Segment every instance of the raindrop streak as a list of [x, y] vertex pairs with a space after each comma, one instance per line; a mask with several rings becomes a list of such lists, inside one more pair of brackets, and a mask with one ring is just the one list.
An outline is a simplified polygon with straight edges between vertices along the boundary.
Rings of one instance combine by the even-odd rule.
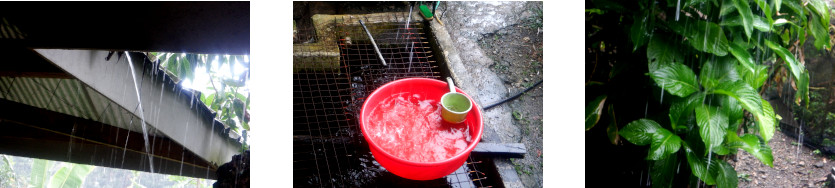
[[709, 149], [708, 157], [707, 166], [705, 171], [708, 172], [709, 172], [710, 165], [711, 163], [712, 153], [712, 149], [713, 148]]
[[[150, 151], [148, 139], [147, 129], [146, 127], [144, 115], [144, 111], [141, 104], [141, 100], [137, 82], [136, 81], [135, 74], [133, 66], [132, 61], [127, 51], [125, 51], [125, 54], [127, 58], [131, 72], [134, 83], [135, 89], [137, 96], [139, 111], [143, 133], [146, 152], [147, 153], [151, 152]], [[154, 172], [153, 165], [152, 157], [149, 153], [148, 157], [150, 166], [150, 172], [152, 173]]]
[[643, 171], [641, 171], [641, 174], [639, 180], [639, 186], [643, 184]]
[[[124, 160], [128, 143], [130, 134], [130, 132], [129, 131], [126, 138], [126, 142], [125, 145], [123, 149], [123, 157], [121, 165], [122, 168], [124, 165]], [[130, 128], [132, 128], [133, 117], [132, 115], [128, 126]]]
[[68, 156], [68, 161], [71, 161], [71, 155], [73, 140], [73, 136], [76, 131], [76, 124], [74, 124], [72, 130], [71, 129], [71, 134], [69, 143], [68, 147], [68, 151], [67, 158]]
[[411, 72], [410, 68], [411, 68], [413, 57], [414, 44], [413, 42], [411, 47], [413, 48], [410, 48], [409, 64], [409, 70], [407, 71]]
[[679, 173], [681, 162], [679, 161], [676, 172], [676, 174], [680, 174]]
[[679, 20], [680, 8], [680, 0], [678, 0], [677, 3], [676, 11], [676, 15], [675, 20], [677, 21]]
[[[406, 33], [411, 34], [409, 28], [410, 21], [412, 16], [413, 7], [410, 3], [410, 8], [409, 15], [407, 15], [406, 20], [406, 26], [405, 24]], [[407, 39], [408, 39], [408, 37], [404, 38]], [[408, 44], [405, 46], [408, 47]]]
[[[182, 171], [184, 160], [185, 153], [185, 149], [183, 146], [182, 150], [183, 149], [182, 151], [180, 163], [181, 163], [179, 174], [181, 177], [182, 175]], [[187, 118], [187, 121], [185, 130], [188, 130], [189, 125], [191, 118]], [[187, 142], [188, 134], [185, 134], [185, 139], [184, 143], [186, 143]], [[212, 121], [214, 121], [213, 119]]]
[[804, 121], [802, 121], [801, 120], [800, 125], [798, 128], [798, 143], [796, 153], [796, 158], [797, 158], [803, 142], [803, 135], [802, 128]]
[[663, 104], [664, 94], [664, 90], [665, 88], [663, 84], [662, 86], [662, 90], [660, 91], [661, 95], [660, 93], [661, 97], [660, 98], [660, 103], [658, 104]]
[[[214, 134], [214, 130], [215, 122], [213, 118], [210, 130], [211, 128], [211, 134], [209, 135], [210, 141], [209, 139], [209, 144], [212, 144], [212, 142]], [[209, 179], [209, 170], [206, 170], [206, 179]], [[207, 163], [207, 169], [210, 169], [210, 164]], [[211, 148], [210, 146], [209, 151], [211, 154]]]

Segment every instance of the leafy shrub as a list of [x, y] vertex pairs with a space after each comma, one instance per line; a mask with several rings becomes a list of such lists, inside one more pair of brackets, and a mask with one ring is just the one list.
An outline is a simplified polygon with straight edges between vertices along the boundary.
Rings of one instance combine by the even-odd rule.
[[[648, 162], [653, 187], [672, 187], [679, 162], [685, 160], [693, 179], [721, 187], [736, 187], [739, 178], [733, 166], [721, 159], [741, 149], [756, 157], [764, 164], [773, 167], [773, 157], [768, 142], [773, 136], [778, 121], [772, 107], [761, 95], [765, 87], [788, 82], [795, 93], [794, 103], [809, 107], [809, 74], [804, 65], [795, 55], [803, 52], [801, 46], [809, 38], [818, 50], [831, 48], [828, 32], [830, 6], [821, 0], [812, 0], [808, 3], [797, 0], [768, 1], [762, 0], [704, 0], [682, 1], [673, 0], [647, 1], [618, 1], [594, 0], [587, 4], [586, 15], [587, 59], [593, 63], [587, 63], [587, 85], [586, 130], [590, 130], [600, 122], [608, 122], [606, 129], [610, 142], [617, 144], [621, 137], [632, 144], [650, 147], [645, 158]], [[623, 91], [642, 92], [653, 92], [659, 95], [649, 97], [646, 107], [636, 103], [634, 98], [625, 98]], [[632, 54], [624, 53], [619, 36], [626, 36], [631, 44], [629, 48]], [[747, 122], [755, 124], [754, 129], [744, 132]], [[661, 106], [650, 111], [650, 102]], [[642, 76], [625, 76], [638, 71]], [[618, 124], [618, 120], [630, 122], [624, 126]], [[643, 108], [643, 114], [633, 112]], [[602, 35], [617, 35], [608, 38]]]

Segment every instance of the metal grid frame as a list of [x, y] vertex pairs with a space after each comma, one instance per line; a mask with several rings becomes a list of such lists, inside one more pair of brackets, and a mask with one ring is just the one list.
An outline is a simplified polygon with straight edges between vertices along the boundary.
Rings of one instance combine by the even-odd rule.
[[[328, 33], [321, 32], [317, 33], [315, 28], [301, 29], [294, 33], [293, 114], [293, 157], [294, 187], [308, 187], [312, 186], [327, 187], [391, 186], [402, 187], [486, 187], [482, 181], [488, 176], [478, 168], [484, 169], [482, 162], [473, 160], [472, 155], [463, 166], [445, 178], [426, 181], [418, 181], [401, 178], [385, 170], [373, 158], [359, 128], [358, 116], [365, 97], [377, 88], [388, 82], [403, 78], [416, 77], [440, 79], [441, 74], [424, 29], [425, 23], [413, 17], [408, 19], [405, 13], [393, 13], [389, 14], [375, 14], [376, 17], [358, 16], [342, 16], [331, 20], [332, 32]], [[358, 23], [358, 19], [364, 19], [388, 66], [383, 66], [363, 29]], [[338, 46], [338, 56], [334, 57], [328, 50], [333, 45]], [[332, 62], [338, 58], [338, 65]]]

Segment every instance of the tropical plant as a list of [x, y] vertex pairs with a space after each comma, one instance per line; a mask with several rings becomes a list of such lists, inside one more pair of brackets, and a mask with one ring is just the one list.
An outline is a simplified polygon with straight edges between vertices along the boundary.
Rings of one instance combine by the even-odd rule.
[[18, 178], [13, 168], [13, 165], [12, 160], [10, 160], [8, 156], [4, 155], [0, 155], [0, 159], [2, 159], [0, 162], [0, 187], [20, 187], [21, 180]]
[[[809, 105], [809, 75], [802, 58], [802, 45], [809, 39], [818, 50], [831, 49], [829, 32], [830, 6], [821, 0], [802, 1], [798, 0], [697, 0], [623, 1], [591, 0], [586, 11], [587, 51], [593, 59], [593, 65], [587, 63], [586, 93], [590, 99], [586, 108], [585, 127], [588, 131], [608, 116], [606, 131], [612, 143], [617, 144], [621, 137], [633, 144], [641, 146], [650, 145], [645, 158], [648, 162], [653, 187], [672, 187], [679, 162], [684, 160], [692, 173], [691, 181], [722, 187], [737, 187], [738, 177], [734, 167], [722, 159], [740, 149], [749, 153], [766, 165], [773, 167], [773, 157], [768, 143], [773, 137], [777, 123], [774, 108], [760, 95], [768, 85], [790, 84], [796, 92], [794, 102]], [[645, 109], [621, 97], [624, 86], [634, 90], [645, 90], [656, 93]], [[615, 111], [615, 104], [621, 109], [636, 108], [644, 109], [643, 117], [632, 112]], [[755, 123], [757, 128], [753, 130], [743, 129], [748, 123]], [[648, 113], [651, 102], [662, 106]], [[615, 79], [636, 72], [641, 76]], [[618, 120], [632, 121], [624, 126], [618, 124]], [[618, 53], [618, 47], [630, 49], [625, 53]], [[598, 72], [599, 67], [606, 67], [611, 70]], [[628, 44], [617, 37], [629, 38]]]
[[[152, 52], [148, 54], [152, 61], [157, 63], [165, 72], [177, 82], [184, 81], [193, 81], [198, 71], [208, 75], [211, 86], [206, 88], [210, 93], [201, 93], [199, 99], [202, 102], [216, 113], [216, 119], [225, 124], [232, 130], [243, 136], [244, 150], [248, 147], [246, 139], [247, 135], [250, 130], [249, 123], [249, 115], [250, 103], [249, 92], [244, 92], [249, 79], [249, 64], [248, 57], [240, 55], [218, 55], [178, 53]], [[244, 66], [243, 72], [237, 77], [231, 76], [235, 69], [235, 64], [240, 64]], [[213, 68], [214, 67], [224, 67], [228, 67], [228, 72], [223, 69]], [[200, 66], [206, 70], [199, 70]]]
[[193, 178], [180, 176], [176, 176], [170, 175], [172, 176], [168, 176], [168, 180], [175, 182], [175, 185], [171, 186], [173, 187], [186, 187], [184, 186], [188, 185], [191, 187], [196, 187], [205, 188], [212, 187], [212, 184], [204, 184], [204, 180]]
[[96, 166], [71, 163], [67, 163], [54, 173], [51, 177], [47, 179], [47, 173], [51, 166], [51, 161], [40, 159], [34, 159], [31, 170], [29, 185], [31, 187], [48, 187], [52, 188], [75, 187], [81, 187], [84, 181], [89, 174]]

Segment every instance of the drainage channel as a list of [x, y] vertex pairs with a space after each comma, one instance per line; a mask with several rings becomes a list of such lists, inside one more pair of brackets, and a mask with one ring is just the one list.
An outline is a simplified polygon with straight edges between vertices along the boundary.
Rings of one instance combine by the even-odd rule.
[[358, 116], [365, 97], [377, 88], [388, 82], [398, 79], [416, 77], [440, 79], [447, 70], [441, 70], [426, 34], [423, 22], [411, 18], [406, 29], [406, 14], [390, 13], [363, 17], [388, 65], [382, 65], [367, 35], [360, 25], [356, 23], [359, 16], [340, 16], [328, 22], [330, 26], [294, 31], [294, 39], [301, 38], [305, 40], [294, 40], [293, 97], [293, 161], [294, 187], [499, 187], [503, 187], [491, 159], [472, 156], [458, 170], [443, 178], [425, 181], [419, 181], [402, 178], [387, 171], [374, 159], [359, 128]]

